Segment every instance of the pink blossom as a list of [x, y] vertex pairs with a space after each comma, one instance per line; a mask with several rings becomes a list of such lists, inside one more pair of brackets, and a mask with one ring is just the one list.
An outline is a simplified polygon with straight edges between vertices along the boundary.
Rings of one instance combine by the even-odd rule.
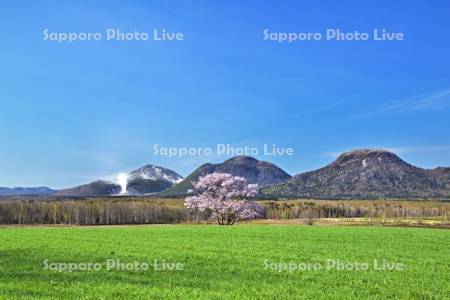
[[220, 225], [230, 225], [234, 224], [236, 220], [252, 219], [258, 217], [262, 212], [262, 207], [254, 201], [245, 200], [257, 194], [258, 188], [257, 184], [248, 184], [245, 178], [231, 175], [226, 173], [213, 173], [208, 175], [200, 177], [198, 181], [193, 183], [193, 190], [188, 191], [193, 195], [185, 198], [185, 206], [191, 209], [195, 209], [202, 212], [207, 212], [213, 218], [215, 218]]

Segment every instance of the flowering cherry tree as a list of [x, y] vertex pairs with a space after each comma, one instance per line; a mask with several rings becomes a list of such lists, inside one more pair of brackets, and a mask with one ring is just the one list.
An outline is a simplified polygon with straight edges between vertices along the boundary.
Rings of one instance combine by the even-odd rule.
[[195, 189], [188, 191], [191, 195], [185, 199], [185, 207], [207, 213], [217, 220], [219, 225], [233, 225], [238, 220], [253, 219], [262, 213], [262, 207], [254, 201], [245, 200], [246, 198], [254, 196], [257, 192], [257, 184], [247, 184], [246, 179], [242, 177], [235, 176], [225, 173], [213, 173], [199, 178], [198, 182], [192, 184]]

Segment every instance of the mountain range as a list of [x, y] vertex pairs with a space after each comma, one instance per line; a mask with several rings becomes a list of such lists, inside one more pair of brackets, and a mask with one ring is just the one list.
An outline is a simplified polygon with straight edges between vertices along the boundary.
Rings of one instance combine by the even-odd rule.
[[16, 187], [12, 188], [4, 187], [0, 187], [0, 196], [4, 196], [6, 195], [10, 196], [19, 195], [31, 195], [29, 196], [36, 195], [50, 195], [55, 193], [57, 191], [51, 189], [47, 187]]
[[[335, 161], [324, 167], [313, 171], [298, 174], [293, 177], [274, 164], [247, 156], [237, 156], [218, 164], [207, 163], [202, 165], [185, 178], [169, 169], [153, 165], [146, 165], [127, 174], [126, 194], [131, 195], [153, 194], [164, 197], [183, 197], [199, 177], [216, 172], [228, 173], [246, 178], [249, 183], [257, 183], [260, 188], [259, 198], [299, 198], [324, 199], [450, 199], [450, 168], [440, 167], [433, 169], [425, 169], [414, 166], [406, 162], [393, 153], [382, 149], [361, 149], [347, 152], [340, 155]], [[37, 195], [80, 196], [84, 197], [118, 195], [124, 192], [117, 182], [102, 180], [97, 180], [90, 183], [57, 191], [45, 187], [33, 188], [0, 188], [0, 195]]]

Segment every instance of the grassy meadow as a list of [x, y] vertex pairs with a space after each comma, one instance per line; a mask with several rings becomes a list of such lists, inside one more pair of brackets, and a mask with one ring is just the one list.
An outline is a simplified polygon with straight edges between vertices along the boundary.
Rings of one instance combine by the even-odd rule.
[[[450, 299], [450, 231], [446, 229], [354, 226], [324, 226], [241, 224], [236, 226], [192, 225], [104, 226], [88, 227], [0, 227], [0, 299], [21, 299], [25, 298], [48, 299], [328, 299]], [[150, 267], [147, 271], [135, 270], [107, 269], [107, 259], [118, 260], [124, 263], [149, 263]], [[102, 267], [98, 270], [57, 271], [54, 267], [56, 263], [96, 263]], [[326, 260], [355, 265], [367, 263], [368, 269], [351, 270], [334, 267], [326, 268]], [[177, 270], [158, 270], [166, 266], [173, 267], [172, 262], [183, 266]], [[401, 263], [404, 269], [388, 270], [392, 263]], [[376, 259], [380, 268], [387, 261], [387, 269], [378, 270], [372, 265]], [[285, 270], [283, 263], [295, 264], [298, 269]], [[299, 270], [299, 266], [305, 268], [306, 264], [320, 268]], [[159, 269], [154, 269], [155, 258]]]

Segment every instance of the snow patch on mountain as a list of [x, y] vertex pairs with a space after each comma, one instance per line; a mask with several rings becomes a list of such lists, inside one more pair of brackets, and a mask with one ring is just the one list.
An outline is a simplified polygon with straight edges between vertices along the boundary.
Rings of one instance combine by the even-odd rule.
[[183, 179], [180, 175], [173, 171], [165, 168], [153, 165], [147, 165], [130, 173], [129, 180], [134, 180], [132, 179], [140, 178], [148, 180], [163, 180], [168, 181], [175, 184], [179, 182]]
[[362, 162], [362, 167], [365, 168], [367, 167], [368, 163], [367, 164], [367, 159], [363, 159]]

